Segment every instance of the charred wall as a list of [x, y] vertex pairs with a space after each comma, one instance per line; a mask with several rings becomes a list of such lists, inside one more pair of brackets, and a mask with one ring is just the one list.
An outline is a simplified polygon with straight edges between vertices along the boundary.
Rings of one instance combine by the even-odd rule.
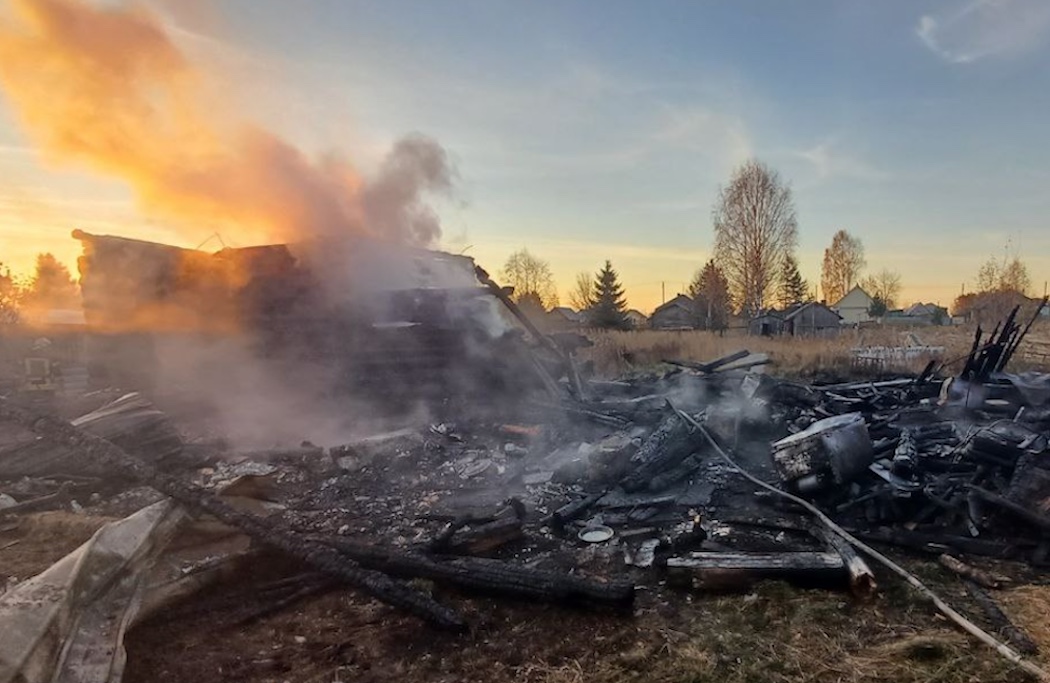
[[[472, 259], [432, 251], [366, 243], [297, 247], [281, 245], [225, 249], [214, 254], [128, 239], [76, 232], [74, 236], [84, 244], [79, 263], [86, 319], [93, 332], [92, 375], [103, 383], [156, 391], [161, 357], [183, 348], [205, 349], [192, 360], [198, 366], [230, 351], [231, 345], [265, 366], [265, 372], [314, 388], [320, 397], [358, 393], [392, 402], [520, 391], [532, 373], [505, 336], [507, 329], [493, 314], [494, 301], [474, 278]], [[168, 373], [176, 383], [184, 378]]]

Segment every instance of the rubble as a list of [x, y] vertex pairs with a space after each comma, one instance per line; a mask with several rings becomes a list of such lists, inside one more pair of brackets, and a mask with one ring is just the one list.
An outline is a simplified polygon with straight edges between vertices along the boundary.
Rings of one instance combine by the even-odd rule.
[[[203, 440], [140, 394], [128, 394], [71, 422], [36, 414], [1, 399], [0, 493], [18, 501], [0, 511], [3, 519], [46, 508], [107, 505], [119, 500], [141, 507], [157, 500], [127, 495], [146, 487], [169, 498], [180, 508], [250, 538], [253, 545], [297, 560], [306, 577], [274, 591], [273, 611], [344, 583], [439, 627], [461, 631], [470, 625], [445, 595], [423, 589], [418, 580], [496, 596], [629, 613], [638, 588], [668, 584], [699, 591], [738, 589], [769, 577], [850, 592], [860, 600], [873, 599], [877, 579], [865, 558], [874, 556], [827, 525], [816, 525], [807, 511], [746, 483], [741, 471], [773, 491], [788, 490], [853, 537], [937, 557], [949, 573], [994, 589], [1006, 582], [973, 564], [982, 555], [1045, 567], [1050, 561], [1050, 419], [1050, 383], [1044, 375], [1008, 375], [1006, 364], [1026, 330], [1010, 318], [985, 342], [979, 332], [961, 374], [943, 378], [932, 364], [916, 376], [870, 381], [807, 385], [775, 378], [764, 371], [770, 360], [742, 351], [708, 362], [675, 361], [646, 374], [613, 381], [592, 381], [580, 374], [568, 345], [555, 343], [533, 327], [532, 366], [542, 380], [497, 414], [449, 399], [435, 417], [324, 448], [305, 441], [296, 446], [241, 451]], [[479, 280], [502, 300], [504, 292], [480, 270]]]

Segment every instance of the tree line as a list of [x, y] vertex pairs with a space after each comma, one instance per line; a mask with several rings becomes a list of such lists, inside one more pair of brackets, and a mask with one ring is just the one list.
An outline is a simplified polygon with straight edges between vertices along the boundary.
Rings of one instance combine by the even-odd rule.
[[[837, 231], [823, 254], [818, 293], [801, 275], [798, 263], [798, 219], [791, 188], [774, 169], [753, 158], [735, 169], [726, 185], [720, 188], [711, 215], [714, 234], [713, 257], [697, 270], [686, 292], [694, 302], [697, 327], [703, 329], [724, 330], [733, 314], [750, 318], [774, 307], [783, 309], [809, 301], [821, 301], [833, 306], [858, 285], [873, 299], [868, 311], [872, 317], [881, 317], [898, 306], [902, 287], [900, 274], [890, 269], [865, 274], [866, 262], [863, 241], [843, 228]], [[609, 260], [597, 274], [578, 273], [567, 300], [574, 309], [592, 313], [590, 324], [605, 327], [626, 328], [624, 291]], [[550, 266], [523, 248], [508, 259], [502, 277], [516, 289], [518, 302], [545, 311], [559, 304]], [[976, 279], [977, 291], [957, 299], [953, 310], [963, 313], [984, 295], [1012, 293], [1023, 297], [1031, 286], [1026, 266], [1018, 258], [998, 260], [992, 258], [981, 267]]]
[[[797, 258], [798, 220], [791, 189], [777, 172], [757, 160], [750, 160], [735, 170], [726, 186], [721, 188], [711, 214], [714, 232], [713, 257], [697, 270], [686, 291], [693, 303], [696, 326], [701, 329], [724, 330], [733, 314], [751, 317], [773, 306], [784, 308], [817, 298], [800, 272]], [[570, 306], [589, 315], [588, 323], [596, 326], [626, 328], [624, 291], [609, 260], [597, 274], [579, 273], [568, 296]], [[518, 302], [528, 308], [548, 310], [558, 305], [558, 298], [549, 264], [523, 249], [510, 256], [501, 275], [515, 289]], [[827, 298], [840, 299], [857, 281], [865, 264], [861, 241], [843, 230], [837, 233], [825, 255], [821, 284]], [[870, 277], [870, 286], [886, 307], [892, 307], [900, 288], [900, 277], [886, 270]]]
[[[626, 297], [618, 275], [610, 261], [606, 260], [603, 266], [593, 277], [585, 272], [577, 274], [573, 287], [569, 294], [569, 304], [585, 316], [587, 325], [609, 329], [630, 329], [632, 325], [627, 315]], [[558, 306], [559, 300], [549, 264], [523, 248], [510, 255], [500, 274], [504, 281], [514, 288], [514, 300], [527, 313], [535, 314], [544, 312]]]
[[33, 273], [27, 278], [19, 278], [12, 275], [9, 268], [0, 263], [0, 322], [8, 324], [17, 323], [25, 312], [35, 310], [80, 308], [80, 297], [79, 288], [68, 268], [49, 253], [42, 253], [37, 256]]

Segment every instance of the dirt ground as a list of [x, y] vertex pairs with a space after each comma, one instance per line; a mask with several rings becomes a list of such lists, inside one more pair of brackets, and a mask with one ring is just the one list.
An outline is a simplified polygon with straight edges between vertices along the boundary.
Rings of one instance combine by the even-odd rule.
[[[354, 592], [339, 587], [303, 600], [277, 613], [253, 618], [269, 600], [260, 596], [264, 586], [302, 570], [275, 557], [260, 556], [231, 584], [219, 585], [133, 629], [128, 638], [127, 683], [183, 681], [274, 682], [513, 680], [517, 682], [638, 681], [1001, 681], [1019, 681], [1019, 674], [989, 650], [955, 629], [892, 577], [880, 574], [880, 595], [872, 604], [857, 604], [846, 594], [766, 583], [734, 595], [688, 594], [662, 586], [641, 592], [633, 615], [581, 612], [549, 606], [480, 599], [441, 590], [437, 597], [462, 611], [473, 626], [467, 635], [443, 634]], [[0, 566], [7, 581], [40, 571], [88, 538], [106, 519], [52, 511], [0, 523]], [[1050, 587], [1030, 585], [996, 593], [1004, 608], [1042, 647], [1041, 663], [1050, 661]], [[968, 613], [964, 589], [934, 564], [911, 560], [910, 567]]]

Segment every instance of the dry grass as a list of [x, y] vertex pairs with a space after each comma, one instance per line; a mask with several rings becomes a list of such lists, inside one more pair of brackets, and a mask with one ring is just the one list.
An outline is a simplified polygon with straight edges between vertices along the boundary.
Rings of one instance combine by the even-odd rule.
[[1028, 585], [1001, 592], [995, 595], [1012, 621], [1026, 631], [1039, 648], [1041, 654], [1039, 658], [1044, 666], [1050, 666], [1050, 586], [1040, 585]]
[[[1008, 663], [937, 618], [928, 605], [914, 601], [906, 590], [888, 580], [876, 603], [858, 606], [845, 595], [822, 591], [804, 591], [775, 583], [758, 584], [749, 594], [721, 596], [654, 591], [644, 598], [633, 619], [529, 604], [458, 599], [453, 603], [466, 611], [477, 628], [468, 635], [454, 636], [426, 630], [419, 623], [346, 593], [320, 598], [243, 629], [222, 629], [223, 615], [213, 614], [207, 624], [173, 621], [166, 628], [155, 624], [137, 628], [129, 640], [130, 663], [126, 678], [131, 683], [171, 680], [213, 679], [217, 670], [225, 681], [403, 681], [407, 683], [472, 680], [500, 683], [581, 683], [588, 680], [621, 683], [734, 683], [806, 681], [816, 683], [1011, 682], [1025, 680]], [[260, 652], [273, 664], [259, 670]], [[304, 635], [306, 642], [298, 645], [292, 635]]]
[[[592, 361], [597, 374], [604, 377], [615, 377], [638, 370], [651, 368], [665, 359], [711, 360], [742, 348], [758, 353], [768, 353], [773, 361], [773, 371], [780, 376], [808, 379], [826, 377], [871, 375], [870, 369], [856, 367], [849, 352], [851, 348], [862, 346], [900, 346], [905, 344], [904, 335], [913, 331], [925, 345], [945, 347], [945, 359], [954, 359], [965, 355], [973, 342], [974, 328], [967, 327], [930, 327], [910, 330], [894, 327], [843, 330], [836, 338], [761, 337], [745, 335], [740, 331], [729, 331], [723, 334], [699, 331], [594, 331], [588, 333], [595, 346], [580, 353], [584, 360]], [[889, 372], [919, 372], [928, 359], [921, 358], [912, 362], [885, 369]], [[1040, 364], [1019, 358], [1011, 365], [1012, 369], [1038, 368]], [[1050, 337], [1048, 325], [1034, 327], [1031, 336], [1035, 339]]]

